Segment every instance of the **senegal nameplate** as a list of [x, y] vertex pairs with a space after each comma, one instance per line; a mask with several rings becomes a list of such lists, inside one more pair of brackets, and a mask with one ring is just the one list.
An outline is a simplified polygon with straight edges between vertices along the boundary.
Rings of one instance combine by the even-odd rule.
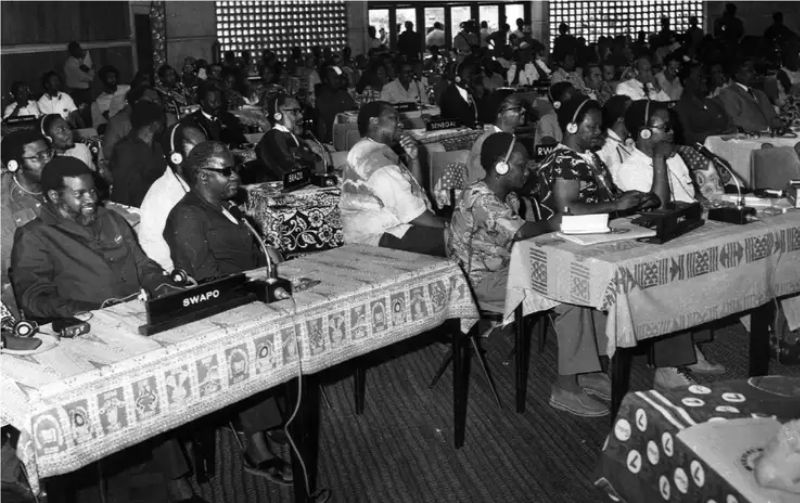
[[459, 120], [453, 119], [436, 119], [429, 121], [426, 125], [426, 131], [434, 131], [448, 129], [458, 128], [462, 125]]

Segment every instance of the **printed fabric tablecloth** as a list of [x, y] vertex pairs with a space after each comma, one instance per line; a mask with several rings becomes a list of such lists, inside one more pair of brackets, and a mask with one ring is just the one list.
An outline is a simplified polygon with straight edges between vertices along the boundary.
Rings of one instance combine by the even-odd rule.
[[[138, 300], [93, 313], [91, 334], [58, 342], [48, 338], [42, 350], [28, 356], [0, 355], [0, 389], [3, 397], [2, 420], [21, 431], [17, 454], [25, 464], [36, 492], [39, 478], [70, 472], [103, 457], [287, 381], [302, 372], [313, 373], [434, 328], [446, 320], [460, 318], [463, 330], [467, 332], [479, 316], [460, 266], [448, 260], [377, 247], [347, 246], [281, 264], [280, 274], [297, 284], [302, 278], [318, 283], [295, 293], [294, 299], [266, 305], [256, 302], [149, 337], [138, 336], [137, 327], [145, 323], [145, 314]], [[249, 275], [264, 278], [264, 271], [254, 271]]]
[[[753, 503], [770, 501], [776, 503], [797, 501], [797, 496], [786, 492], [760, 488], [752, 477], [753, 463], [764, 447], [755, 440], [742, 439], [746, 447], [728, 446], [737, 453], [734, 460], [728, 451], [729, 462], [741, 465], [737, 471], [705, 458], [684, 441], [683, 431], [706, 422], [773, 416], [782, 423], [800, 417], [800, 379], [781, 376], [766, 376], [716, 383], [712, 386], [694, 385], [682, 390], [662, 393], [654, 390], [633, 392], [626, 395], [612, 429], [605, 442], [599, 461], [597, 486], [607, 491], [613, 500], [632, 503], [647, 502], [686, 502]], [[757, 497], [742, 495], [736, 488], [742, 481], [730, 481], [731, 473], [749, 478], [746, 485]]]
[[726, 135], [720, 136], [707, 136], [704, 146], [730, 163], [732, 169], [749, 187], [751, 183], [751, 176], [752, 154], [754, 150], [760, 149], [763, 145], [768, 143], [776, 147], [793, 147], [800, 139], [763, 136], [758, 138], [746, 137], [739, 135], [734, 136]]
[[309, 187], [292, 192], [275, 194], [266, 190], [256, 189], [249, 191], [244, 211], [257, 222], [269, 245], [279, 248], [287, 256], [339, 247], [343, 244], [342, 224], [339, 203], [341, 191], [339, 187]]
[[790, 211], [785, 214], [740, 226], [707, 220], [703, 226], [663, 245], [648, 244], [631, 240], [584, 246], [567, 241], [553, 233], [516, 243], [512, 249], [505, 307], [506, 322], [513, 320], [514, 309], [522, 303], [524, 314], [550, 309], [563, 302], [608, 311], [605, 354], [611, 356], [617, 347], [633, 347], [641, 340], [685, 329], [760, 306], [772, 299], [800, 292], [800, 211]]

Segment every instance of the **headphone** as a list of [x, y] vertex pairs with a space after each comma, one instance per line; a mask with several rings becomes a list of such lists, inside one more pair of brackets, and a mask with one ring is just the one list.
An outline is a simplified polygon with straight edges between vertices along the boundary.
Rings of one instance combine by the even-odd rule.
[[16, 172], [19, 168], [20, 167], [19, 163], [16, 159], [12, 159], [8, 161], [7, 160], [6, 166], [7, 170], [12, 173]]
[[277, 122], [282, 120], [283, 116], [281, 112], [278, 108], [278, 103], [280, 98], [280, 94], [276, 96], [273, 109], [274, 109], [273, 115], [273, 119]]
[[52, 137], [48, 135], [45, 129], [45, 122], [50, 114], [46, 115], [43, 115], [40, 121], [40, 131], [42, 135], [48, 143], [52, 144], [54, 141]]
[[586, 103], [590, 101], [589, 99], [585, 99], [576, 109], [573, 115], [571, 121], [567, 125], [566, 129], [567, 133], [572, 134], [577, 134], [579, 126], [576, 122], [578, 116], [580, 112]]
[[172, 128], [169, 139], [169, 145], [170, 149], [169, 156], [169, 162], [174, 166], [178, 166], [184, 161], [183, 156], [181, 152], [176, 148], [175, 143], [175, 135], [180, 123], [176, 123]]
[[21, 337], [31, 337], [38, 332], [38, 325], [37, 323], [25, 320], [22, 320], [15, 323], [13, 327], [13, 332], [14, 336]]
[[648, 98], [645, 109], [644, 123], [644, 127], [639, 131], [639, 137], [643, 140], [648, 140], [652, 135], [652, 131], [649, 127], [649, 111], [651, 102]]
[[516, 139], [515, 135], [512, 134], [512, 139], [510, 143], [509, 147], [503, 159], [495, 165], [495, 170], [497, 174], [501, 176], [505, 175], [509, 172], [510, 168], [508, 162], [514, 148]]
[[186, 285], [190, 283], [188, 274], [184, 269], [176, 268], [170, 273], [170, 277], [171, 281], [177, 285]]
[[454, 82], [458, 84], [459, 84], [463, 81], [462, 80], [460, 76], [460, 71], [463, 64], [465, 60], [456, 65], [455, 70]]

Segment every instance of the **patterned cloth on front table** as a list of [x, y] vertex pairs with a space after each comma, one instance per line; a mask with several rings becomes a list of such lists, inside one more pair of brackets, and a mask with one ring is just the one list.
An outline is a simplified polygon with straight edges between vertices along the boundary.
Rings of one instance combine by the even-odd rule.
[[563, 211], [563, 208], [554, 208], [552, 188], [556, 179], [571, 180], [577, 180], [580, 184], [579, 201], [584, 204], [591, 204], [610, 201], [616, 197], [619, 191], [614, 185], [609, 172], [605, 165], [595, 153], [581, 154], [562, 144], [558, 144], [555, 148], [542, 163], [537, 173], [540, 181], [538, 185], [538, 199], [541, 203], [541, 207], [548, 211], [544, 215], [549, 218], [556, 213]]
[[451, 200], [451, 191], [456, 190], [456, 199], [458, 199], [458, 193], [465, 188], [465, 184], [467, 167], [464, 163], [456, 162], [447, 165], [443, 172], [441, 177], [436, 181], [434, 188], [434, 197], [437, 207], [441, 208], [453, 205], [455, 201]]
[[489, 188], [484, 181], [479, 181], [464, 190], [452, 217], [447, 233], [448, 255], [457, 259], [468, 274], [471, 284], [476, 285], [489, 273], [509, 268], [510, 251], [514, 235], [525, 222], [519, 215], [519, 200], [515, 197], [501, 201]]
[[724, 170], [721, 172], [706, 158], [695, 149], [685, 145], [681, 145], [677, 147], [678, 154], [682, 158], [689, 170], [693, 180], [700, 194], [706, 199], [715, 194], [724, 194], [724, 189], [723, 184], [728, 184], [731, 180], [731, 175]]

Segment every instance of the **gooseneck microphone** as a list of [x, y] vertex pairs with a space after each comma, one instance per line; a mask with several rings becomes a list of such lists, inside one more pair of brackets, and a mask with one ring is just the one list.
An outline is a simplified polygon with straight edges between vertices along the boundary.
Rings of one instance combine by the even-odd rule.
[[727, 160], [713, 153], [702, 144], [697, 141], [691, 146], [706, 158], [712, 161], [715, 166], [724, 168], [731, 176], [737, 188], [737, 204], [735, 208], [711, 208], [708, 213], [708, 219], [713, 220], [736, 224], [744, 224], [756, 220], [756, 212], [754, 208], [746, 207], [741, 184], [737, 175], [733, 170]]

